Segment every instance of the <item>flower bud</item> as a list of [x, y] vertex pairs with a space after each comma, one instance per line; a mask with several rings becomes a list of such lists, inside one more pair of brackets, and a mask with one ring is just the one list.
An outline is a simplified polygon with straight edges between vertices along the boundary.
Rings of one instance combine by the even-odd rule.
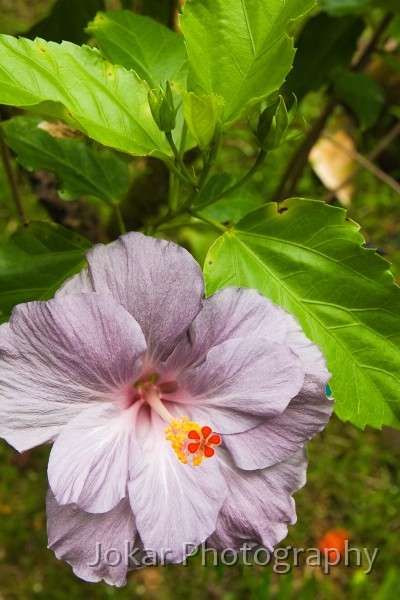
[[165, 90], [160, 86], [155, 90], [149, 90], [148, 95], [148, 101], [152, 115], [159, 129], [164, 132], [170, 132], [175, 128], [176, 122], [176, 111], [174, 107], [174, 102], [171, 87], [167, 80]]
[[277, 148], [287, 140], [287, 130], [295, 114], [297, 106], [297, 99], [293, 104], [292, 108], [288, 111], [283, 97], [279, 95], [279, 98], [269, 106], [261, 113], [255, 135], [262, 150], [267, 151]]

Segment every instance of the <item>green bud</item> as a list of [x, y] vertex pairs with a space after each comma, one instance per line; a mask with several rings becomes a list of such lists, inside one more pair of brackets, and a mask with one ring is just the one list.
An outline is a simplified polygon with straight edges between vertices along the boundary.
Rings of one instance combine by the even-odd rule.
[[149, 90], [148, 95], [148, 101], [152, 115], [159, 129], [164, 132], [170, 132], [175, 128], [176, 122], [176, 111], [174, 107], [174, 102], [171, 87], [167, 80], [165, 91], [161, 86], [156, 90]]
[[277, 100], [263, 111], [260, 116], [258, 125], [255, 133], [259, 144], [262, 150], [267, 151], [277, 148], [287, 140], [287, 130], [294, 117], [297, 107], [297, 99], [288, 112], [283, 96], [279, 96]]

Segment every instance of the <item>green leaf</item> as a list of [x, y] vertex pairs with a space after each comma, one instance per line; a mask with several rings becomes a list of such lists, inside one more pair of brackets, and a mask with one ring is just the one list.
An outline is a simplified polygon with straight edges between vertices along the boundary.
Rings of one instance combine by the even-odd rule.
[[376, 123], [384, 107], [386, 98], [384, 90], [379, 84], [366, 74], [342, 69], [333, 73], [331, 77], [337, 93], [348, 106], [355, 113], [359, 120], [362, 127], [366, 129], [370, 127]]
[[220, 119], [223, 109], [224, 103], [223, 99], [213, 94], [200, 97], [191, 92], [184, 95], [183, 102], [183, 113], [189, 130], [199, 146], [202, 150], [206, 150], [211, 142], [217, 125]]
[[26, 117], [22, 116], [12, 118], [2, 124], [6, 142], [18, 156], [18, 161], [26, 170], [44, 169], [55, 173], [60, 180], [61, 186], [60, 194], [64, 200], [73, 200], [85, 195], [92, 195], [110, 203], [118, 203], [128, 190], [130, 179], [128, 166], [112, 152], [104, 149], [98, 152], [91, 148], [83, 140], [64, 137], [55, 137], [46, 131], [46, 126], [52, 126], [36, 117]]
[[64, 281], [82, 269], [85, 265], [85, 252], [91, 248], [90, 242], [75, 233], [68, 230], [59, 225], [43, 222], [31, 222], [12, 235], [6, 244], [0, 247], [0, 322], [7, 321], [15, 304], [37, 300], [46, 300], [51, 298]]
[[[114, 64], [118, 64], [129, 70], [134, 70], [140, 78], [146, 82], [151, 89], [156, 89], [167, 81], [171, 84], [175, 105], [178, 109], [183, 101], [179, 94], [186, 89], [188, 70], [188, 59], [183, 37], [150, 18], [128, 11], [113, 11], [104, 13], [99, 13], [89, 25], [87, 31], [94, 36], [104, 56]], [[183, 122], [182, 110], [177, 110], [177, 126], [174, 132], [175, 143], [179, 146]], [[190, 138], [185, 145], [187, 150], [195, 145], [194, 140]], [[166, 152], [170, 153], [169, 146]]]
[[245, 188], [242, 188], [235, 191], [201, 211], [213, 219], [223, 223], [226, 222], [237, 222], [247, 214], [253, 211], [265, 203], [265, 200]]
[[362, 248], [363, 238], [358, 232], [358, 225], [346, 218], [344, 210], [310, 200], [291, 199], [280, 205], [270, 203], [247, 216], [230, 231], [222, 235], [210, 249], [205, 265], [205, 275], [208, 295], [225, 286], [240, 286], [256, 288], [266, 296], [296, 316], [308, 337], [318, 344], [324, 352], [333, 376], [329, 383], [336, 400], [336, 412], [342, 420], [349, 420], [361, 428], [369, 425], [379, 428], [383, 425], [400, 427], [400, 293], [388, 269], [388, 263], [371, 249]]
[[324, 84], [328, 83], [327, 79], [332, 70], [349, 64], [357, 46], [357, 41], [364, 28], [363, 19], [352, 16], [348, 16], [341, 18], [333, 18], [322, 12], [308, 21], [302, 30], [296, 44], [297, 49], [292, 68], [281, 91], [285, 94], [294, 93], [299, 101], [310, 91], [319, 89]]
[[0, 35], [0, 103], [32, 110], [62, 119], [104, 145], [135, 155], [151, 155], [164, 157], [171, 154], [169, 147], [153, 120], [147, 100], [147, 88], [134, 72], [112, 65], [102, 58], [98, 50], [65, 42], [60, 45], [39, 39], [33, 41]]
[[138, 74], [140, 78], [145, 80], [151, 88], [156, 88], [167, 80], [172, 84], [186, 86], [188, 67], [188, 60], [183, 37], [150, 18], [136, 14], [131, 11], [114, 11], [105, 13], [99, 13], [89, 25], [87, 29], [95, 38], [102, 52], [110, 62], [121, 65], [127, 69], [132, 69]]
[[84, 34], [84, 29], [89, 20], [99, 11], [105, 9], [104, 0], [57, 0], [46, 17], [33, 25], [23, 36], [32, 39], [39, 37], [56, 42], [69, 41], [77, 44], [81, 44], [85, 42], [88, 36]]
[[256, 103], [280, 87], [291, 67], [295, 53], [292, 40], [286, 33], [286, 29], [291, 20], [295, 19], [309, 10], [314, 4], [314, 0], [270, 0], [266, 1], [254, 0], [233, 0], [227, 4], [225, 0], [187, 0], [181, 20], [181, 24], [185, 37], [190, 62], [188, 85], [189, 90], [201, 96], [213, 93], [223, 97], [225, 101], [224, 121], [229, 123], [237, 119], [248, 105]]

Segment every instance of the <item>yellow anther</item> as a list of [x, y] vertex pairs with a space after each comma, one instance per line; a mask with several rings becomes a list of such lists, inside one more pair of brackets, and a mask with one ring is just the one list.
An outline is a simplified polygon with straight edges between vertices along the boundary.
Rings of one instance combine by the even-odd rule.
[[213, 445], [220, 445], [220, 436], [213, 433], [210, 427], [206, 426], [201, 427], [198, 423], [189, 421], [186, 415], [181, 420], [177, 419], [172, 419], [170, 426], [165, 429], [166, 438], [170, 443], [178, 458], [184, 464], [188, 464], [190, 457], [194, 466], [200, 465], [204, 458], [208, 458], [214, 455]]

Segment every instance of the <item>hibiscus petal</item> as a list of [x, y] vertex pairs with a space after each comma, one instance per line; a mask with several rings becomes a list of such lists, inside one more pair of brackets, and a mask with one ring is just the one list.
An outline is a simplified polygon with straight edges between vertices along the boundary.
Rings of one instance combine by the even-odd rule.
[[60, 294], [69, 293], [80, 285], [85, 292], [90, 284], [94, 291], [110, 294], [133, 315], [143, 330], [148, 346], [149, 361], [170, 353], [187, 328], [201, 309], [201, 302], [204, 292], [204, 282], [201, 270], [198, 264], [186, 250], [170, 242], [145, 236], [139, 233], [131, 232], [109, 245], [97, 244], [87, 255], [89, 270], [87, 274], [79, 275], [79, 281], [73, 278], [60, 290]]
[[88, 269], [85, 268], [77, 274], [66, 280], [60, 288], [55, 295], [55, 299], [64, 295], [95, 292], [95, 290], [90, 277]]
[[135, 516], [138, 531], [148, 554], [152, 551], [156, 554], [163, 552], [168, 562], [179, 562], [201, 543], [214, 531], [219, 511], [226, 497], [226, 486], [215, 457], [205, 460], [198, 466], [181, 463], [164, 434], [165, 425], [158, 416], [153, 413], [148, 417], [148, 423], [142, 425], [135, 435], [131, 454], [130, 481], [128, 485], [131, 506]]
[[163, 366], [164, 371], [171, 374], [178, 373], [184, 368], [195, 365], [205, 359], [207, 354], [210, 349], [230, 339], [256, 336], [274, 342], [283, 342], [287, 333], [287, 329], [284, 316], [281, 310], [256, 290], [245, 288], [226, 287], [203, 301], [202, 309], [193, 322], [188, 331], [186, 336], [181, 340]]
[[325, 427], [332, 413], [334, 401], [326, 396], [326, 385], [331, 375], [327, 369], [324, 356], [318, 347], [306, 337], [296, 319], [281, 308], [289, 329], [286, 341], [299, 357], [305, 373], [304, 383], [298, 395], [293, 398], [283, 413], [244, 433], [224, 436], [224, 441], [236, 464], [243, 469], [258, 469], [267, 467], [284, 460]]
[[227, 548], [239, 549], [244, 542], [250, 545], [260, 544], [269, 551], [287, 535], [288, 524], [296, 523], [295, 503], [291, 495], [305, 484], [307, 460], [305, 450], [302, 449], [285, 461], [263, 470], [247, 471], [241, 470], [235, 466], [226, 452], [221, 451], [218, 456], [222, 470], [228, 486], [228, 493], [227, 498], [220, 512], [215, 532], [208, 541], [209, 545], [220, 550]]
[[50, 489], [47, 496], [47, 513], [48, 547], [54, 551], [57, 558], [68, 562], [72, 567], [75, 575], [86, 581], [95, 582], [103, 580], [108, 584], [120, 587], [126, 584], [126, 575], [128, 568], [126, 557], [137, 544], [137, 533], [133, 514], [127, 499], [123, 500], [112, 510], [106, 513], [93, 515], [68, 505], [59, 507]]
[[63, 425], [87, 406], [88, 402], [123, 400], [129, 392], [130, 387], [140, 373], [141, 363], [140, 358], [146, 348], [144, 338], [139, 326], [132, 316], [110, 297], [92, 293], [66, 296], [45, 302], [33, 302], [17, 306], [14, 310], [10, 322], [0, 327], [0, 435], [16, 448], [21, 451], [52, 440], [57, 436]]
[[182, 411], [187, 410], [189, 419], [209, 425], [217, 433], [236, 433], [250, 429], [266, 418], [280, 414], [302, 387], [304, 376], [299, 357], [286, 345], [275, 343], [256, 337], [251, 337], [228, 340], [210, 350], [205, 361], [197, 367], [189, 369], [176, 379], [180, 389], [169, 396], [177, 402], [182, 402], [185, 406]]
[[49, 484], [59, 504], [75, 504], [81, 509], [91, 513], [104, 513], [114, 508], [127, 493], [129, 446], [136, 419], [136, 405], [130, 409], [122, 410], [107, 403], [87, 409], [70, 421], [63, 429], [54, 444], [50, 456], [48, 470]]

